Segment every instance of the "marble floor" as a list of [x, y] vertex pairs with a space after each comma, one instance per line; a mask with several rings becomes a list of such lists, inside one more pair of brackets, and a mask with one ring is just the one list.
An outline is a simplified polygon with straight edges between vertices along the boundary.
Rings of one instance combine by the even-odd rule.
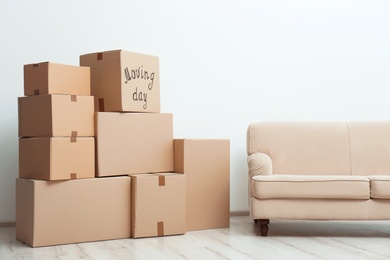
[[257, 236], [258, 231], [252, 220], [247, 216], [237, 216], [231, 218], [231, 224], [230, 228], [188, 232], [184, 235], [154, 238], [132, 239], [125, 239], [37, 248], [32, 248], [15, 240], [15, 227], [0, 227], [0, 260], [17, 259], [135, 259], [238, 259], [294, 259], [298, 260], [311, 259], [351, 259], [355, 260], [362, 259], [390, 259], [390, 221], [297, 221], [277, 220], [271, 221], [269, 234], [268, 238]]

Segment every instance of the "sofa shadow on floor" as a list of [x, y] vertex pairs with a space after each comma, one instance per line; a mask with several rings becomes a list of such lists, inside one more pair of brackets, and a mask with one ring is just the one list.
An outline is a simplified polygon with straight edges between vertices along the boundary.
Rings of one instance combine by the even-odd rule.
[[[349, 221], [341, 220], [336, 221], [324, 220], [270, 220], [268, 238], [285, 237], [361, 237], [370, 238], [368, 237], [377, 238], [390, 238], [390, 221], [386, 220], [380, 220], [374, 221], [370, 220], [364, 221], [357, 221], [353, 220]], [[253, 222], [253, 232], [260, 237], [259, 225]], [[267, 237], [263, 238], [267, 240]]]

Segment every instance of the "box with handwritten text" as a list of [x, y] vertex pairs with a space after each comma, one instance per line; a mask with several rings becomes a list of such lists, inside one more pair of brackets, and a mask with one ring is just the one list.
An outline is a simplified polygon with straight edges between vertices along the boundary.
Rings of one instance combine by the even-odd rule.
[[160, 87], [159, 64], [159, 58], [155, 56], [120, 50], [109, 51], [86, 54], [80, 56], [80, 65], [90, 67], [91, 71], [91, 93], [95, 98], [95, 110], [102, 112], [149, 112], [160, 113]]

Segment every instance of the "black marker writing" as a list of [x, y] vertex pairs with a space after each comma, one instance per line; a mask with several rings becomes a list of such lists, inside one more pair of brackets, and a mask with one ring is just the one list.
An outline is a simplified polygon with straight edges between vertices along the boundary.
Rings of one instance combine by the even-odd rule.
[[143, 108], [146, 109], [147, 107], [147, 93], [139, 92], [137, 90], [137, 86], [133, 94], [133, 101], [144, 101], [144, 103]]
[[151, 90], [152, 90], [154, 81], [154, 77], [155, 73], [154, 72], [150, 73], [147, 71], [143, 69], [143, 66], [139, 66], [138, 69], [135, 69], [129, 70], [127, 66], [124, 70], [125, 76], [125, 83], [126, 85], [129, 81], [137, 79], [150, 80], [150, 82], [148, 85], [148, 89]]

